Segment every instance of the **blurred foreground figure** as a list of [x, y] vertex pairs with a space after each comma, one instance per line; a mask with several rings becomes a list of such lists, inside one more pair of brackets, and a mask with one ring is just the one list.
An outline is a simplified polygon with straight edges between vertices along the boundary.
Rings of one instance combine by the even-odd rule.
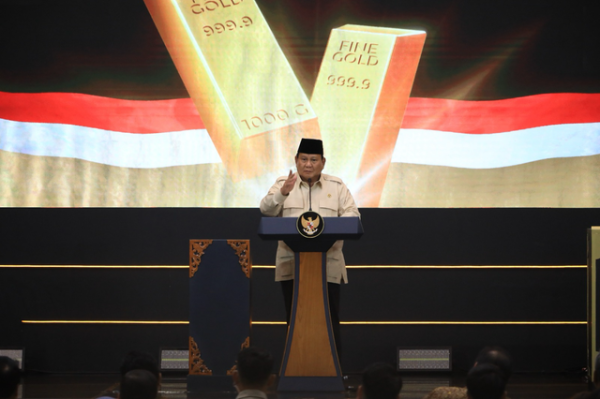
[[[127, 373], [133, 370], [145, 370], [152, 374], [158, 380], [158, 387], [159, 391], [162, 378], [156, 359], [148, 352], [133, 350], [126, 354], [121, 363], [119, 371], [121, 380], [123, 379]], [[115, 382], [115, 384], [99, 395], [96, 399], [116, 399], [119, 395], [119, 384]]]
[[7, 398], [16, 398], [21, 375], [21, 371], [16, 361], [6, 356], [0, 356], [0, 398], [4, 399]]
[[[507, 351], [500, 347], [494, 346], [487, 346], [480, 351], [475, 359], [474, 366], [485, 364], [492, 364], [500, 369], [504, 377], [506, 385], [512, 374], [512, 361]], [[437, 387], [422, 399], [467, 399], [467, 388], [459, 387]]]
[[362, 377], [362, 384], [358, 387], [357, 396], [358, 399], [399, 399], [403, 383], [399, 373], [393, 366], [385, 363], [375, 363], [364, 370]]
[[150, 371], [138, 369], [127, 372], [121, 379], [119, 395], [119, 399], [156, 399], [158, 391], [158, 379]]
[[266, 392], [268, 388], [275, 380], [275, 376], [272, 372], [273, 366], [273, 358], [268, 352], [256, 347], [249, 347], [242, 350], [238, 355], [237, 364], [237, 368], [232, 375], [234, 385], [238, 391], [237, 399], [250, 398], [267, 399]]
[[473, 367], [468, 373], [466, 382], [467, 386], [467, 397], [470, 399], [501, 399], [505, 398], [506, 379], [504, 374], [499, 367], [492, 364], [481, 364]]

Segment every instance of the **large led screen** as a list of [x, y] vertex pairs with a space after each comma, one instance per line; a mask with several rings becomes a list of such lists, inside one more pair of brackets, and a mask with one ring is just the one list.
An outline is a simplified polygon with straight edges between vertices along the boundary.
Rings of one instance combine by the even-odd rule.
[[256, 207], [276, 178], [295, 169], [294, 156], [301, 137], [323, 138], [326, 161], [324, 172], [344, 179], [361, 207], [600, 207], [600, 26], [595, 19], [599, 6], [587, 1], [335, 0], [178, 0], [42, 1], [0, 1], [0, 203], [4, 207]]

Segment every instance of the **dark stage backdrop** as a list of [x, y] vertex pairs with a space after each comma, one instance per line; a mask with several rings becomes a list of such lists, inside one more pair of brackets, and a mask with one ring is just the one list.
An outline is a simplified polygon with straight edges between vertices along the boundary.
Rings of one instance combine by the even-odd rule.
[[[451, 324], [399, 325], [346, 325], [342, 326], [343, 370], [356, 373], [374, 361], [395, 361], [395, 346], [452, 346], [455, 370], [467, 370], [479, 348], [493, 343], [506, 347], [514, 356], [517, 371], [563, 371], [584, 368], [586, 360], [586, 328], [585, 324], [520, 325], [515, 322], [586, 322], [586, 268], [518, 269], [510, 265], [584, 265], [586, 261], [586, 228], [600, 224], [600, 209], [361, 209], [366, 235], [359, 241], [346, 243], [345, 252], [348, 265], [413, 265], [409, 268], [362, 268], [349, 270], [349, 284], [342, 288], [342, 321], [404, 321], [447, 322]], [[186, 347], [187, 325], [120, 325], [26, 324], [21, 320], [121, 320], [188, 321], [188, 278], [186, 269], [150, 269], [12, 268], [0, 267], [2, 291], [0, 346], [25, 346], [28, 368], [52, 372], [115, 372], [125, 351], [135, 348], [157, 353], [160, 347]], [[250, 238], [253, 265], [273, 265], [276, 244], [262, 241], [255, 235], [260, 216], [256, 209], [196, 209], [0, 209], [0, 251], [3, 265], [187, 265], [189, 239], [220, 238]], [[252, 275], [252, 321], [284, 321], [284, 311], [273, 269], [256, 268]], [[285, 339], [284, 325], [253, 325], [251, 341], [272, 351], [279, 360]], [[448, 268], [436, 269], [418, 267], [432, 265], [495, 265], [499, 268], [485, 269]], [[455, 325], [464, 321], [513, 322], [506, 325]]]

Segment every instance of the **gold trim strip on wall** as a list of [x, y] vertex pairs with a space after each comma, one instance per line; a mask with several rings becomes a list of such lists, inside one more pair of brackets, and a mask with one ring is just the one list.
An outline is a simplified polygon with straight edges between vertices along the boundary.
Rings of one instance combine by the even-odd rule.
[[[452, 265], [454, 266], [446, 265], [355, 265], [346, 267], [350, 269], [512, 269], [572, 269], [587, 268], [587, 265]], [[84, 268], [96, 269], [98, 268], [107, 269], [189, 269], [188, 265], [0, 265], [0, 268]], [[275, 269], [275, 266], [269, 265], [253, 265], [252, 269]]]
[[586, 325], [588, 321], [354, 321], [350, 322], [340, 322], [341, 324], [354, 325]]
[[[354, 266], [345, 266], [349, 269], [510, 269], [508, 268], [517, 269], [564, 269], [587, 268], [587, 265], [356, 265]], [[275, 266], [258, 265], [254, 265], [252, 269], [275, 269]]]
[[99, 269], [97, 268], [106, 269], [189, 269], [189, 266], [181, 266], [177, 265], [173, 266], [165, 265], [0, 265], [0, 268], [70, 268]]
[[[340, 324], [347, 325], [586, 325], [587, 321], [347, 321]], [[190, 321], [139, 321], [117, 320], [21, 320], [25, 324], [114, 324], [163, 325], [187, 325]], [[253, 321], [252, 324], [259, 325], [286, 325], [285, 321]]]
[[172, 325], [185, 325], [189, 324], [189, 321], [140, 321], [118, 320], [22, 320], [22, 323], [27, 324], [132, 324], [147, 325], [151, 324]]

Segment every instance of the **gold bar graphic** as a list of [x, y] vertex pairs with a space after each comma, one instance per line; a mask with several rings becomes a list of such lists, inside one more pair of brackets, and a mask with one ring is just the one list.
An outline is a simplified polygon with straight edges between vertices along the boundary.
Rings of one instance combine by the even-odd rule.
[[267, 23], [254, 0], [144, 0], [182, 79], [231, 178], [235, 181], [260, 176], [268, 172], [284, 174], [294, 165], [293, 157], [301, 137], [321, 138], [316, 115]]
[[359, 206], [368, 207], [377, 207], [379, 203], [411, 90], [426, 36], [426, 32], [420, 31], [351, 25], [345, 25], [332, 30], [316, 83], [311, 102], [318, 115], [327, 159], [326, 172], [341, 177], [347, 182]]

